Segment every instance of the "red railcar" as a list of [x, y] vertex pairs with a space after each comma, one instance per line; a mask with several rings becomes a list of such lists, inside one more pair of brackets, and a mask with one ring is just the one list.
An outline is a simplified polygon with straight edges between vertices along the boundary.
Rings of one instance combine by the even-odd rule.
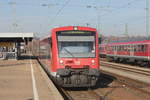
[[66, 26], [68, 27], [64, 27], [54, 28], [52, 31], [51, 36], [49, 36], [40, 40], [38, 54], [39, 52], [39, 56], [38, 58], [40, 62], [44, 67], [49, 74], [51, 75], [55, 82], [61, 86], [66, 87], [84, 87], [95, 86], [96, 83], [100, 74], [99, 71], [99, 58], [98, 39], [98, 34], [96, 30], [96, 29], [88, 27], [83, 27], [77, 26], [75, 27], [71, 26]]
[[104, 44], [99, 44], [99, 51], [100, 49], [99, 55], [101, 58], [105, 58], [106, 57], [107, 45], [106, 43], [102, 43]]
[[146, 39], [145, 40], [143, 39], [144, 40], [128, 41], [120, 42], [108, 43], [106, 47], [107, 47], [107, 57], [109, 60], [122, 61], [136, 62], [140, 64], [149, 64], [150, 60], [150, 40]]

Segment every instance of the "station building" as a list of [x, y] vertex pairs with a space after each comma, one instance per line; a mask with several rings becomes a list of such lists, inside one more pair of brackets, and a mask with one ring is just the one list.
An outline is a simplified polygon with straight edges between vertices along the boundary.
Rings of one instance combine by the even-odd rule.
[[0, 59], [19, 59], [19, 58], [21, 55], [21, 51], [24, 51], [25, 49], [25, 45], [29, 44], [27, 43], [31, 41], [32, 41], [33, 37], [34, 37], [34, 33], [0, 33]]

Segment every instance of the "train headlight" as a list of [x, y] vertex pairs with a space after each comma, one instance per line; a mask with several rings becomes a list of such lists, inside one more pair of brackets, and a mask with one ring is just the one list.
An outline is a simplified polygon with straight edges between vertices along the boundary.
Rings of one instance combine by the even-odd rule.
[[62, 64], [65, 62], [62, 60], [60, 60], [59, 63]]
[[75, 25], [74, 30], [78, 30], [78, 27], [76, 26]]
[[95, 65], [95, 60], [90, 61], [92, 62], [92, 65]]

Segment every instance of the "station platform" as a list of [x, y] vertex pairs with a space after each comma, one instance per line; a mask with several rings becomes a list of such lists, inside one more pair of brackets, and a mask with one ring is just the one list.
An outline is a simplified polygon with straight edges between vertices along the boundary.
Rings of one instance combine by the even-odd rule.
[[23, 59], [21, 60], [0, 60], [0, 100], [63, 100], [63, 98], [54, 85], [51, 80], [48, 79], [48, 77], [41, 68], [36, 59]]
[[125, 77], [135, 80], [139, 81], [140, 82], [145, 83], [149, 85], [150, 85], [150, 76], [143, 75], [131, 72], [124, 71], [116, 69], [109, 67], [101, 66], [100, 70], [101, 69], [103, 71], [109, 72], [112, 73]]

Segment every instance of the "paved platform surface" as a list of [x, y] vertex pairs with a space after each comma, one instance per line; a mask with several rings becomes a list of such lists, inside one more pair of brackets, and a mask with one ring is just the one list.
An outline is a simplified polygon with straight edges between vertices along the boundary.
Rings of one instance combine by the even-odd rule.
[[135, 80], [139, 80], [138, 81], [146, 83], [150, 85], [150, 76], [147, 76], [135, 73], [131, 72], [124, 71], [112, 68], [103, 66], [101, 66], [101, 70], [105, 70], [104, 71], [112, 73], [117, 74], [121, 76], [127, 77]]
[[[29, 59], [26, 59], [22, 60], [0, 60], [0, 100], [63, 100], [62, 96], [60, 95], [58, 91], [55, 87], [50, 80], [47, 79], [47, 75], [45, 78], [45, 76], [40, 68], [40, 66], [37, 62], [37, 61], [33, 59], [30, 61]], [[35, 81], [33, 80], [35, 79]], [[34, 79], [33, 78], [34, 76]]]

